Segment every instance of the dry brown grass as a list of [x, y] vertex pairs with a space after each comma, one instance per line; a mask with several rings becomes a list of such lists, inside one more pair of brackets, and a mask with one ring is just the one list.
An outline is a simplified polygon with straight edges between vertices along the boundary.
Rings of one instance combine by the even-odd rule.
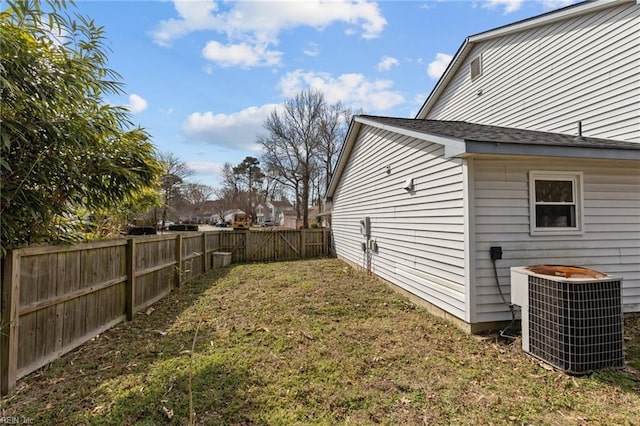
[[[296, 424], [470, 424], [640, 425], [640, 379], [634, 369], [601, 372], [585, 377], [573, 377], [549, 369], [520, 351], [518, 343], [499, 341], [494, 336], [472, 337], [412, 304], [380, 283], [333, 259], [281, 263], [240, 265], [220, 270], [180, 288], [131, 322], [118, 326], [19, 382], [17, 394], [2, 401], [2, 415], [32, 418], [35, 424], [189, 424], [191, 396], [197, 424], [285, 425]], [[626, 340], [629, 361], [637, 367], [640, 356], [639, 319], [629, 319]]]

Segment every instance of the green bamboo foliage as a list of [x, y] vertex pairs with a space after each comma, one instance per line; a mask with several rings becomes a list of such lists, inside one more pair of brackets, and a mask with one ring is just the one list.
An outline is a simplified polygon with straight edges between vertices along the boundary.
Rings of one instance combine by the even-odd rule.
[[0, 15], [0, 109], [2, 122], [0, 128], [0, 208], [1, 250], [34, 242], [76, 240], [78, 230], [72, 219], [79, 208], [90, 211], [117, 209], [157, 183], [160, 169], [149, 134], [143, 129], [134, 125], [126, 107], [108, 105], [107, 97], [123, 93], [123, 85], [118, 74], [107, 67], [107, 52], [104, 31], [88, 18], [67, 12], [67, 4], [63, 1], [6, 1], [7, 8]]

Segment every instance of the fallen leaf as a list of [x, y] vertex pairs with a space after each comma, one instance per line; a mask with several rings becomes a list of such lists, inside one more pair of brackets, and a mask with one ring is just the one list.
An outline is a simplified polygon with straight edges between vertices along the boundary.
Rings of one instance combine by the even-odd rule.
[[168, 419], [172, 419], [172, 418], [174, 415], [174, 413], [172, 409], [170, 410], [163, 406], [162, 408], [164, 413], [167, 417]]
[[156, 309], [152, 307], [149, 307], [145, 312], [145, 313], [147, 316], [152, 315], [150, 314], [156, 310]]
[[167, 332], [166, 332], [159, 330], [154, 330], [154, 332], [158, 334], [159, 335], [161, 336], [159, 337], [163, 337], [167, 335]]
[[403, 397], [398, 401], [404, 406], [406, 406], [410, 404], [411, 402], [412, 401], [406, 398], [407, 397]]

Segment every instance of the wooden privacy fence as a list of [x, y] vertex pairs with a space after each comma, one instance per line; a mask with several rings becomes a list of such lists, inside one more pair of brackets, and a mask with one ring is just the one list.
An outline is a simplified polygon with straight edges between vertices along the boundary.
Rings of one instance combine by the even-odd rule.
[[309, 230], [246, 231], [220, 232], [219, 251], [232, 253], [232, 263], [238, 263], [262, 261], [279, 261], [318, 257], [329, 255], [329, 239], [330, 233], [327, 229]]
[[165, 296], [176, 286], [188, 279], [204, 274], [214, 266], [214, 252], [232, 252], [232, 262], [273, 261], [325, 256], [329, 253], [329, 230], [309, 230], [184, 232], [157, 236], [147, 236], [68, 246], [54, 246], [34, 247], [10, 250], [2, 260], [2, 285], [0, 303], [0, 392], [3, 396], [14, 391], [17, 380], [43, 366], [122, 321], [133, 319], [134, 315]]

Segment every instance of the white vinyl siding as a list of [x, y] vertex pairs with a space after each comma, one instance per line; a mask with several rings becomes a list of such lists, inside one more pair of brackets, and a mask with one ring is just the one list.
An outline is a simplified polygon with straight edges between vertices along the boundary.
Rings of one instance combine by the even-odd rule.
[[[508, 299], [510, 284], [510, 267], [545, 263], [584, 266], [623, 278], [623, 300], [625, 312], [640, 312], [640, 169], [637, 162], [597, 160], [525, 159], [476, 159], [474, 161], [474, 192], [476, 265], [475, 288], [475, 322], [487, 322], [510, 319], [509, 309], [502, 301], [498, 292], [489, 250], [491, 246], [502, 246], [504, 259], [497, 261], [499, 280]], [[532, 170], [564, 172], [573, 171], [583, 173], [584, 227], [582, 235], [542, 236], [530, 236], [529, 181], [528, 173]]]
[[[640, 5], [627, 4], [517, 33], [479, 42], [470, 52], [452, 80], [425, 118], [437, 120], [457, 120], [485, 124], [577, 135], [577, 122], [581, 121], [584, 136], [640, 142], [640, 21]], [[482, 54], [482, 77], [472, 80], [469, 74], [470, 61]]]
[[[359, 221], [368, 215], [371, 220], [371, 237], [378, 243], [378, 253], [372, 255], [372, 272], [384, 279], [445, 310], [461, 319], [465, 319], [465, 262], [464, 255], [465, 233], [462, 160], [445, 160], [443, 146], [363, 125], [333, 198], [332, 218], [334, 243], [337, 255], [361, 266], [366, 266], [361, 244], [364, 240], [359, 230]], [[414, 191], [404, 190], [407, 178], [413, 178]]]

